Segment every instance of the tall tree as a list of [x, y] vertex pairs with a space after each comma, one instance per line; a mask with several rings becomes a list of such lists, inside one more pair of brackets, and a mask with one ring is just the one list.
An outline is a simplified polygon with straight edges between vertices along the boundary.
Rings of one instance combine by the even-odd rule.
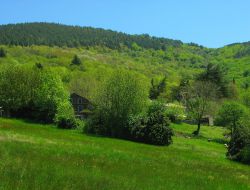
[[147, 102], [148, 96], [148, 89], [146, 84], [141, 76], [130, 71], [120, 70], [114, 72], [104, 85], [98, 94], [96, 103], [99, 110], [104, 122], [104, 125], [107, 129], [107, 134], [105, 135], [110, 135], [116, 137], [120, 137], [122, 136], [129, 117], [131, 115], [137, 114], [143, 111]]
[[228, 92], [228, 87], [227, 85], [228, 83], [225, 78], [226, 73], [226, 69], [217, 64], [208, 63], [208, 64], [206, 67], [205, 71], [200, 74], [197, 78], [198, 82], [199, 81], [209, 82], [214, 84], [214, 89], [215, 87], [218, 92], [218, 95], [222, 97], [226, 97], [229, 95]]
[[201, 82], [196, 82], [188, 88], [185, 89], [182, 93], [183, 100], [187, 110], [188, 116], [190, 118], [196, 121], [197, 125], [197, 130], [193, 132], [194, 135], [198, 135], [200, 131], [202, 118], [208, 114], [209, 114], [212, 103], [212, 102], [216, 97], [216, 93], [214, 84], [209, 82], [199, 81]]
[[160, 95], [160, 94], [164, 92], [166, 88], [166, 76], [157, 84], [155, 84], [154, 79], [151, 80], [151, 84], [150, 93], [149, 95], [151, 100], [157, 99]]

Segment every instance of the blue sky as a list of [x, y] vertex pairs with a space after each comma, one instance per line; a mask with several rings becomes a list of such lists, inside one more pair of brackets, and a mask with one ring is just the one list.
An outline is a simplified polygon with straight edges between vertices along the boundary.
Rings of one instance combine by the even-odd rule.
[[164, 37], [181, 40], [184, 42], [194, 42], [209, 47], [220, 47], [227, 44], [238, 42], [250, 41], [250, 0], [122, 0], [31, 0], [2, 0], [0, 7], [0, 24], [41, 21], [52, 22], [74, 25], [99, 27], [134, 34], [138, 34], [147, 33], [154, 36]]

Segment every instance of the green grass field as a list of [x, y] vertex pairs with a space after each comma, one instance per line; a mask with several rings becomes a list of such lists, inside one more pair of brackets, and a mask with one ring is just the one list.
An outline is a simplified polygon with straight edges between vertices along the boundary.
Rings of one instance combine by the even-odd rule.
[[[250, 189], [250, 166], [244, 165], [228, 160], [225, 155], [226, 151], [223, 142], [223, 137], [224, 129], [216, 127], [202, 127], [201, 132], [201, 137], [197, 138], [188, 137], [195, 127], [186, 124], [172, 125], [175, 131], [174, 143], [170, 146], [166, 147], [161, 147], [108, 138], [83, 135], [78, 130], [60, 130], [51, 125], [41, 125], [29, 123], [17, 120], [0, 119], [0, 189], [18, 189], [22, 190], [29, 189], [98, 189], [117, 190], [123, 189], [127, 190], [132, 189], [150, 189], [154, 190], [161, 189], [214, 189], [223, 189], [243, 190]], [[208, 142], [208, 138], [212, 138], [212, 142]]]

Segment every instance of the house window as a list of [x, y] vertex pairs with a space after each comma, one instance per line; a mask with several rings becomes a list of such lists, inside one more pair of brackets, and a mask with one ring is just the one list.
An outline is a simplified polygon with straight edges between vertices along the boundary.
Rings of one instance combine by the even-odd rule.
[[78, 104], [82, 104], [82, 98], [78, 98]]
[[82, 111], [83, 109], [83, 107], [84, 106], [80, 105], [78, 107], [78, 111], [77, 109], [78, 113]]

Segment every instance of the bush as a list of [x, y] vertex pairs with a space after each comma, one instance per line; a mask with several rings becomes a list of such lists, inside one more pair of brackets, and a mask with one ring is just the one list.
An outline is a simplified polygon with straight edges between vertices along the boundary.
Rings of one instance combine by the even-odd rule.
[[81, 65], [81, 63], [82, 63], [80, 58], [79, 58], [76, 54], [72, 60], [72, 64], [75, 65]]
[[86, 133], [100, 135], [107, 135], [108, 133], [108, 127], [104, 125], [104, 120], [101, 113], [100, 114], [99, 110], [96, 110], [94, 114], [87, 120], [86, 125], [84, 129], [85, 134]]
[[58, 122], [57, 120], [57, 125], [59, 128], [66, 129], [70, 129], [77, 128], [77, 123], [75, 118], [61, 118]]
[[0, 48], [0, 57], [6, 57], [6, 51], [2, 48]]
[[147, 128], [147, 134], [146, 143], [157, 145], [168, 145], [172, 143], [172, 139], [171, 137], [173, 134], [172, 130], [167, 126], [162, 124], [156, 124]]
[[250, 145], [246, 145], [248, 146], [245, 146], [242, 150], [240, 154], [241, 154], [241, 162], [248, 164], [250, 164]]
[[237, 161], [239, 161], [245, 163], [250, 164], [250, 130], [248, 121], [241, 121], [239, 126], [236, 129], [233, 134], [229, 143], [227, 155], [230, 159]]
[[146, 133], [146, 129], [147, 119], [146, 115], [142, 114], [138, 114], [140, 115], [130, 116], [128, 123], [128, 126], [127, 126], [129, 134], [130, 140], [132, 140], [140, 142], [145, 142]]
[[171, 128], [169, 127], [170, 121], [166, 115], [166, 113], [165, 106], [162, 104], [157, 102], [153, 102], [150, 106], [146, 115], [142, 115], [136, 116], [130, 118], [129, 127], [128, 127], [130, 132], [131, 138], [132, 139], [141, 142], [157, 145], [168, 145], [172, 143], [172, 139], [173, 133]]

